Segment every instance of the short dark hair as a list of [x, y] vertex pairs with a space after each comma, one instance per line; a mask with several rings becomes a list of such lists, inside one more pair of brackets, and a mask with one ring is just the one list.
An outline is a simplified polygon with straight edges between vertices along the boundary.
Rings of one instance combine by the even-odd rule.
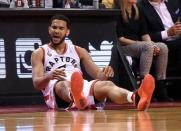
[[70, 19], [69, 18], [65, 16], [60, 14], [57, 14], [52, 17], [51, 18], [51, 22], [50, 20], [51, 24], [53, 20], [57, 19], [58, 20], [62, 20], [66, 22], [67, 24], [67, 28], [70, 29]]

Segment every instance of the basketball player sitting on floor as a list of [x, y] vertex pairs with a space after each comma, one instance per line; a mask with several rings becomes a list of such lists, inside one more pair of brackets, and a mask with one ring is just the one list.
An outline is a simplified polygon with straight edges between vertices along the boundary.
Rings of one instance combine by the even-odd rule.
[[[155, 86], [154, 78], [150, 74], [146, 75], [137, 91], [131, 92], [127, 90], [117, 86], [110, 81], [106, 80], [114, 75], [113, 69], [109, 66], [104, 67], [106, 68], [101, 69], [95, 64], [89, 54], [85, 49], [75, 45], [68, 44], [64, 41], [65, 37], [69, 35], [70, 31], [70, 23], [69, 19], [65, 16], [61, 15], [56, 15], [51, 18], [51, 22], [49, 28], [49, 34], [51, 38], [50, 43], [44, 45], [33, 52], [31, 57], [32, 69], [32, 77], [35, 88], [41, 90], [43, 94], [46, 103], [48, 107], [53, 109], [60, 108], [67, 109], [76, 108], [81, 109], [85, 109], [89, 107], [96, 107], [97, 103], [101, 102], [105, 103], [107, 98], [113, 102], [119, 104], [129, 103], [133, 103], [140, 111], [148, 109], [150, 102]], [[90, 76], [96, 80], [88, 81], [84, 80], [82, 74], [80, 66], [80, 60], [85, 68], [85, 69]]]

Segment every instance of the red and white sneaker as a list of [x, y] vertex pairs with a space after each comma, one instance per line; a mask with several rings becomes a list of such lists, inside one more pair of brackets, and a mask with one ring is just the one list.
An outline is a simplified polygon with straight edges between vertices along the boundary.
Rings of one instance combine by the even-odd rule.
[[136, 106], [139, 111], [143, 111], [148, 109], [150, 105], [150, 103], [154, 89], [155, 89], [155, 81], [152, 75], [148, 74], [146, 75], [145, 75], [144, 79], [143, 79], [141, 84], [137, 91], [134, 92], [133, 97], [133, 102], [134, 106]]
[[74, 72], [71, 77], [71, 91], [75, 106], [79, 109], [83, 110], [84, 109], [88, 106], [88, 102], [86, 98], [83, 93], [83, 91], [84, 81], [81, 73], [79, 72]]

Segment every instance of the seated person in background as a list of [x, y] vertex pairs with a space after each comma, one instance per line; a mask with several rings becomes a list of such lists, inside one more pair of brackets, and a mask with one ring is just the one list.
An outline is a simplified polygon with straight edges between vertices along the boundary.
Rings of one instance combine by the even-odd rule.
[[168, 49], [166, 45], [164, 43], [160, 42], [154, 43], [156, 42], [151, 41], [150, 37], [147, 33], [147, 30], [145, 25], [144, 20], [136, 4], [136, 0], [115, 0], [115, 5], [116, 7], [120, 7], [121, 13], [117, 21], [117, 28], [116, 26], [118, 40], [122, 46], [122, 48], [125, 54], [134, 58], [138, 58], [140, 59], [139, 68], [139, 73], [141, 80], [146, 74], [150, 73], [150, 69], [152, 65], [153, 59], [155, 60], [155, 68], [156, 76], [155, 74], [156, 82], [156, 86], [155, 90], [157, 91], [158, 89], [158, 96], [155, 96], [158, 100], [163, 101], [172, 101], [172, 99], [171, 98], [167, 96], [166, 90], [164, 83], [163, 83], [166, 78], [167, 60], [168, 53]]
[[158, 42], [163, 42], [167, 45], [169, 50], [168, 61], [167, 76], [173, 76], [173, 77], [177, 76], [181, 77], [181, 23], [179, 19], [180, 19], [181, 15], [181, 1], [179, 0], [139, 0], [141, 1], [137, 4], [140, 8], [144, 18], [147, 25], [148, 32], [152, 40]]
[[[116, 103], [121, 104], [130, 102], [134, 102], [137, 106], [138, 110], [143, 110], [148, 109], [152, 95], [155, 86], [154, 79], [151, 75], [147, 74], [144, 79], [139, 89], [133, 93], [125, 89], [119, 87], [114, 84], [110, 81], [105, 80], [114, 76], [114, 73], [112, 67], [108, 66], [102, 69], [98, 68], [98, 67], [93, 61], [87, 50], [78, 46], [72, 44], [68, 44], [64, 41], [65, 37], [69, 35], [70, 31], [70, 22], [68, 18], [64, 16], [60, 15], [56, 15], [51, 18], [50, 25], [48, 29], [50, 37], [50, 43], [46, 44], [39, 48], [35, 50], [32, 54], [31, 60], [32, 66], [32, 77], [35, 88], [41, 90], [43, 94], [46, 103], [49, 108], [60, 108], [69, 109], [73, 107], [80, 109], [85, 109], [89, 106], [93, 106], [95, 107], [98, 102], [104, 103], [107, 98]], [[83, 79], [80, 63], [81, 61], [86, 71], [92, 78], [97, 79], [89, 82]]]
[[113, 3], [114, 5], [114, 0], [102, 0], [102, 4], [105, 5], [105, 8], [113, 8], [114, 7]]
[[80, 0], [78, 1], [82, 4], [80, 5], [89, 5], [87, 6], [93, 5], [93, 0]]
[[10, 0], [0, 0], [0, 8], [8, 8], [10, 4]]
[[[17, 8], [18, 7], [29, 8], [28, 1], [29, 0], [12, 0], [10, 4], [10, 8]], [[19, 1], [19, 2], [18, 3], [18, 1]], [[20, 2], [21, 2], [21, 3], [20, 4]]]

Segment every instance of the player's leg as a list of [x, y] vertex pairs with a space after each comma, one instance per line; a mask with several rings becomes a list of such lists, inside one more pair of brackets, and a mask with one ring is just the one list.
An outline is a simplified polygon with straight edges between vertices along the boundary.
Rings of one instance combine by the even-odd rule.
[[81, 73], [79, 72], [74, 72], [71, 77], [71, 91], [75, 106], [79, 109], [85, 109], [88, 105], [88, 103], [86, 98], [83, 93], [84, 81]]
[[[136, 91], [134, 93], [122, 88], [118, 87], [113, 83], [110, 81], [98, 81], [94, 84], [93, 93], [94, 96], [96, 100], [101, 101], [102, 101], [106, 98], [108, 98], [115, 103], [120, 104], [131, 102], [134, 102], [138, 109], [139, 110], [144, 110], [148, 108], [150, 104], [150, 102], [155, 86], [154, 78], [150, 75], [149, 74], [145, 76], [139, 89]], [[82, 75], [78, 72], [74, 72], [71, 79], [71, 89], [74, 101], [75, 104], [78, 109], [85, 109], [88, 105], [87, 99], [86, 98], [83, 94], [83, 80]]]
[[95, 83], [94, 88], [94, 96], [97, 100], [101, 101], [105, 99], [106, 97], [110, 99], [113, 102], [118, 104], [129, 103], [134, 102], [138, 109], [139, 110], [144, 110], [148, 108], [150, 104], [150, 102], [153, 92], [155, 85], [153, 77], [150, 75], [146, 75], [142, 82], [142, 83], [139, 89], [136, 91], [134, 93], [122, 88], [118, 87], [111, 82], [109, 81], [99, 81]]
[[54, 89], [55, 99], [58, 107], [61, 108], [65, 108], [69, 107], [72, 102], [72, 99], [70, 95], [70, 82], [66, 81], [60, 81], [58, 82], [57, 82]]
[[93, 94], [96, 100], [101, 101], [102, 101], [106, 98], [108, 98], [113, 102], [118, 104], [122, 104], [130, 102], [132, 102], [132, 99], [131, 101], [127, 99], [128, 94], [132, 94], [130, 96], [134, 95], [133, 94], [133, 92], [131, 92], [126, 89], [117, 87], [115, 84], [110, 81], [98, 81], [94, 84], [93, 93]]
[[151, 99], [152, 97], [153, 92], [155, 88], [155, 81], [153, 77], [149, 74], [148, 74], [146, 75], [145, 75], [144, 79], [143, 79], [141, 84], [137, 91], [134, 92], [133, 97], [133, 101], [135, 106], [137, 106], [137, 109], [141, 111], [141, 110], [145, 110], [149, 108]]

